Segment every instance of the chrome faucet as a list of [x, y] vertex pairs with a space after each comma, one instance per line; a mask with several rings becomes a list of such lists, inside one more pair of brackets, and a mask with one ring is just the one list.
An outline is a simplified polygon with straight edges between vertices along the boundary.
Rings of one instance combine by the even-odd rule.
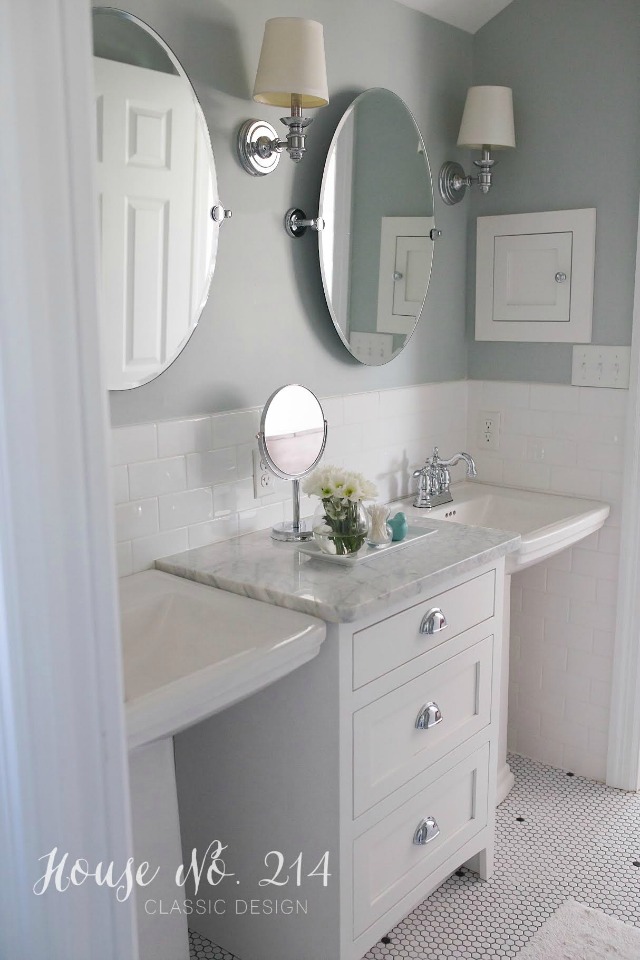
[[474, 478], [478, 476], [473, 458], [467, 453], [461, 452], [446, 460], [439, 459], [438, 447], [434, 447], [432, 456], [427, 459], [424, 466], [413, 473], [413, 477], [418, 479], [418, 488], [416, 497], [413, 503], [415, 507], [428, 509], [446, 503], [452, 502], [453, 498], [450, 491], [450, 476], [449, 467], [456, 465], [461, 459], [465, 462], [467, 469], [466, 474], [467, 478]]

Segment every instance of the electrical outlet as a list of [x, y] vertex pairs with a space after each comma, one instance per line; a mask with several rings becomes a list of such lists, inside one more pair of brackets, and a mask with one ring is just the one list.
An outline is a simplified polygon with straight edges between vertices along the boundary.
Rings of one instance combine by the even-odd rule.
[[616, 388], [629, 388], [630, 346], [601, 346], [590, 344], [573, 346], [572, 371], [572, 377], [571, 381], [573, 385]]
[[480, 448], [494, 450], [498, 450], [500, 445], [501, 414], [497, 411], [479, 411], [478, 416], [478, 434], [477, 438]]
[[259, 451], [254, 449], [253, 454], [253, 470], [254, 492], [254, 499], [258, 499], [262, 497], [269, 496], [275, 492], [276, 478], [269, 468], [267, 463], [262, 459]]

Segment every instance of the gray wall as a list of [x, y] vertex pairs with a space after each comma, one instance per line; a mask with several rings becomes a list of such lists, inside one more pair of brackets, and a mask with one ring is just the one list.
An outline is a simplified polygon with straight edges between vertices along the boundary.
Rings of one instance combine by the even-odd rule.
[[[300, 206], [310, 215], [316, 214], [324, 159], [335, 127], [355, 95], [372, 86], [388, 86], [405, 100], [422, 130], [434, 172], [452, 151], [466, 89], [471, 80], [472, 36], [389, 0], [141, 0], [130, 0], [125, 8], [148, 22], [170, 44], [192, 79], [211, 130], [222, 201], [233, 210], [233, 219], [223, 226], [211, 294], [198, 327], [182, 354], [160, 378], [135, 390], [110, 394], [113, 425], [261, 404], [279, 384], [300, 380], [320, 395], [466, 377], [465, 263], [468, 208], [452, 210], [436, 201], [436, 221], [446, 236], [436, 247], [434, 272], [425, 315], [403, 355], [384, 367], [366, 368], [351, 358], [335, 334], [324, 300], [317, 258], [317, 238], [313, 235], [294, 242], [285, 235], [281, 219], [289, 206]], [[318, 112], [308, 134], [309, 153], [297, 168], [286, 156], [275, 173], [261, 180], [248, 177], [236, 160], [235, 137], [240, 121], [252, 116], [264, 117], [278, 127], [281, 110], [255, 105], [250, 97], [266, 18], [282, 15], [311, 17], [324, 23], [331, 104]]]
[[640, 8], [637, 0], [516, 0], [474, 37], [474, 83], [507, 85], [513, 87], [517, 150], [501, 151], [493, 189], [487, 197], [472, 197], [468, 252], [468, 300], [469, 376], [473, 379], [525, 380], [569, 383], [571, 378], [571, 345], [473, 343], [475, 299], [475, 220], [476, 216], [589, 207], [597, 208], [597, 226], [593, 342], [604, 344], [630, 344], [631, 336], [640, 167]]

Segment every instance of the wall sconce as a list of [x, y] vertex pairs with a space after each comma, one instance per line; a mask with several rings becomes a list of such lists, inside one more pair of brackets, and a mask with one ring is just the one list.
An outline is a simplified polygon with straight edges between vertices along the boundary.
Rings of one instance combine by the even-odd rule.
[[301, 160], [305, 152], [305, 128], [312, 120], [302, 116], [302, 108], [324, 107], [329, 102], [328, 93], [322, 24], [309, 19], [281, 17], [267, 20], [252, 99], [260, 103], [290, 108], [291, 114], [280, 119], [288, 128], [286, 139], [280, 139], [275, 129], [267, 122], [255, 119], [247, 120], [240, 129], [238, 135], [238, 152], [243, 168], [252, 176], [263, 176], [272, 172], [278, 164], [282, 152], [286, 150], [294, 162]]
[[442, 165], [439, 176], [439, 188], [442, 199], [449, 205], [457, 203], [465, 196], [466, 188], [478, 183], [483, 194], [488, 193], [492, 183], [492, 167], [498, 162], [490, 156], [492, 150], [515, 146], [512, 92], [511, 88], [496, 86], [475, 86], [468, 89], [457, 145], [468, 148], [482, 150], [482, 159], [473, 161], [479, 169], [478, 177], [467, 176], [459, 163], [448, 160]]

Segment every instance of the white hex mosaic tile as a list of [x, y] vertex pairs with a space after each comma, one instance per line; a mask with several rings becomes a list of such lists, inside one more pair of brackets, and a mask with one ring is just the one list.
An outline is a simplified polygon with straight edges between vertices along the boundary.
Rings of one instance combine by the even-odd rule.
[[[516, 778], [514, 790], [498, 809], [495, 872], [491, 880], [484, 882], [466, 869], [458, 871], [366, 954], [364, 960], [496, 960], [515, 957], [541, 926], [568, 899], [573, 899], [640, 928], [640, 797], [512, 754], [509, 761]], [[193, 932], [190, 936], [191, 960], [238, 960]]]
[[208, 940], [190, 929], [189, 936], [190, 960], [234, 960], [231, 954], [213, 944]]

